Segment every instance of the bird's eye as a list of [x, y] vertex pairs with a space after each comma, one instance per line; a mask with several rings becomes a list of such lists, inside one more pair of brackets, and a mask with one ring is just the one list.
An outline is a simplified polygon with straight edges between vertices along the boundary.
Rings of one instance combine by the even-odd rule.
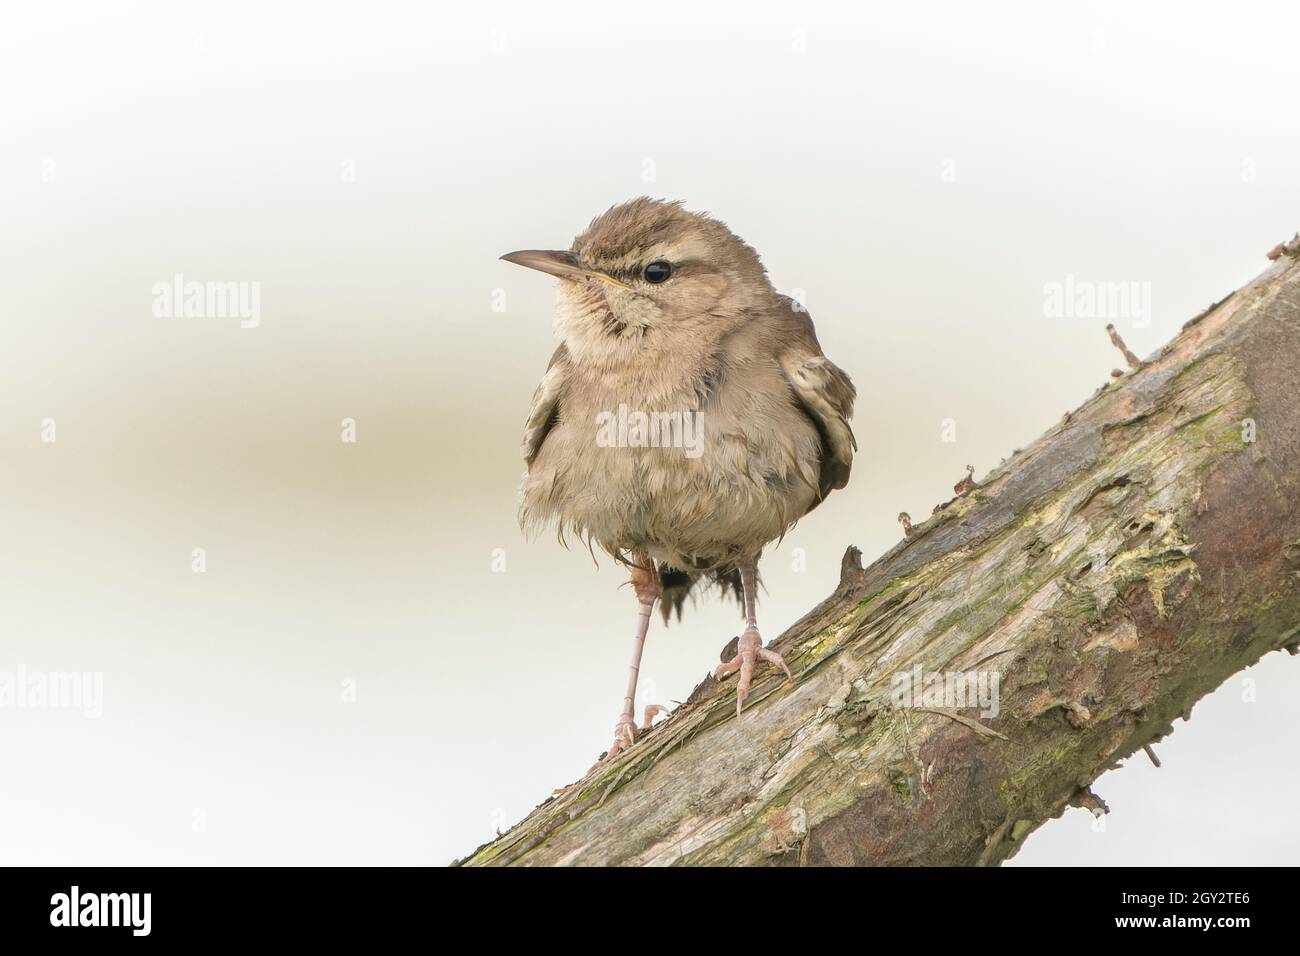
[[646, 281], [652, 284], [659, 284], [664, 282], [670, 277], [672, 270], [670, 264], [664, 261], [656, 261], [647, 265], [643, 271], [643, 276]]

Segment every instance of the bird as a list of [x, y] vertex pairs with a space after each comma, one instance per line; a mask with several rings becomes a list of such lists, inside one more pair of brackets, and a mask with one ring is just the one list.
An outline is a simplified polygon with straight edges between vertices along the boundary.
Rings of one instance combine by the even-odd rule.
[[649, 707], [640, 729], [634, 720], [638, 674], [654, 605], [659, 601], [664, 622], [700, 582], [714, 581], [739, 597], [746, 622], [733, 658], [715, 668], [718, 682], [737, 672], [736, 713], [739, 718], [761, 661], [792, 675], [781, 654], [765, 646], [757, 621], [758, 562], [762, 551], [849, 479], [856, 443], [850, 424], [857, 392], [848, 375], [823, 354], [809, 311], [797, 300], [775, 290], [758, 253], [719, 219], [674, 201], [640, 197], [612, 207], [592, 220], [567, 250], [528, 249], [505, 254], [502, 260], [558, 278], [560, 295], [555, 328], [561, 339], [533, 396], [520, 446], [526, 469], [520, 488], [519, 523], [530, 534], [553, 524], [561, 543], [572, 537], [598, 548], [627, 569], [638, 606], [624, 700], [605, 761], [632, 746], [661, 707]]

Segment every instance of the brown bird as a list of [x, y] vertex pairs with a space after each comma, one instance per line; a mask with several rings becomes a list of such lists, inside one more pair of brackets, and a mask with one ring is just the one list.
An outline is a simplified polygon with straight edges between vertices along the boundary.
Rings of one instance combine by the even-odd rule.
[[714, 579], [742, 597], [746, 624], [734, 659], [716, 668], [717, 680], [739, 671], [736, 708], [739, 715], [760, 658], [791, 674], [780, 654], [765, 647], [756, 621], [757, 562], [763, 548], [848, 481], [855, 443], [849, 423], [856, 391], [847, 375], [822, 354], [810, 316], [798, 303], [774, 290], [757, 253], [718, 220], [669, 202], [641, 198], [616, 206], [594, 220], [567, 251], [519, 251], [501, 258], [561, 279], [558, 330], [562, 339], [533, 398], [521, 446], [527, 469], [521, 489], [520, 522], [527, 531], [554, 522], [562, 541], [567, 533], [597, 545], [628, 567], [639, 606], [630, 673], [610, 757], [634, 742], [636, 680], [653, 605], [662, 598], [665, 622], [700, 579]]

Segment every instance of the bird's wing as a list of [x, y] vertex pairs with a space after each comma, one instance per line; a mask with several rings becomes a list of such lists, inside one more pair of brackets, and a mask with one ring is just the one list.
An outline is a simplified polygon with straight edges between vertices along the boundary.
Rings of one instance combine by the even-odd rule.
[[783, 341], [777, 355], [777, 361], [792, 391], [821, 434], [823, 449], [820, 478], [820, 494], [823, 499], [831, 490], [845, 487], [849, 478], [856, 442], [849, 424], [857, 391], [848, 376], [824, 355], [818, 342], [810, 315], [791, 300], [781, 297], [789, 310], [789, 317], [784, 317]]
[[546, 371], [533, 396], [521, 444], [521, 454], [527, 464], [531, 466], [544, 440], [558, 418], [560, 401], [569, 367], [569, 358], [565, 345], [561, 344], [552, 356]]

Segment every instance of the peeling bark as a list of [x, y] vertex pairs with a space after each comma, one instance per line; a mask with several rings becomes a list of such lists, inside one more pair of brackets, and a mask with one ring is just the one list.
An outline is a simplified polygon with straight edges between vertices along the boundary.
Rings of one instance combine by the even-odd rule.
[[[1300, 264], [1284, 255], [1249, 285], [1189, 322], [1176, 339], [936, 513], [867, 569], [850, 546], [837, 590], [775, 642], [795, 674], [788, 684], [769, 668], [760, 672], [743, 717], [735, 717], [734, 681], [705, 680], [669, 720], [466, 859], [464, 865], [638, 865], [997, 864], [1015, 853], [1034, 829], [1072, 805], [1105, 812], [1089, 785], [1106, 769], [1165, 735], [1198, 699], [1269, 651], [1300, 647]], [[994, 671], [1000, 676], [1000, 712], [984, 719], [976, 708], [898, 706], [893, 677], [921, 665], [926, 673]]]

